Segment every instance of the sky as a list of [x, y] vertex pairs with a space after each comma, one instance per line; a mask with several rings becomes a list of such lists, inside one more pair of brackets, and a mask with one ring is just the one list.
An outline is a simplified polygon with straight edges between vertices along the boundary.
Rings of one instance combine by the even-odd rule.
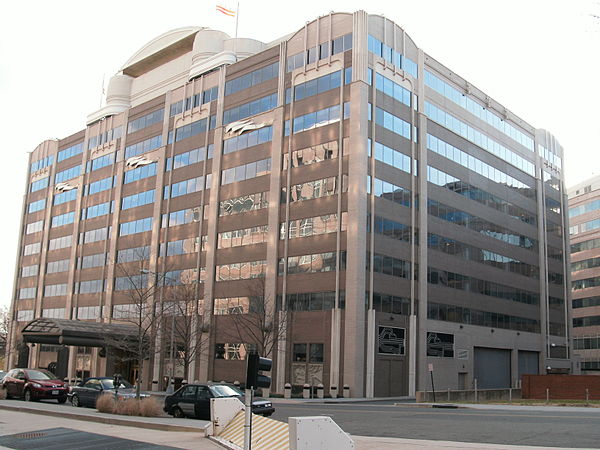
[[[269, 42], [299, 29], [307, 22], [332, 11], [351, 12], [362, 9], [372, 14], [382, 14], [402, 27], [420, 48], [533, 126], [551, 131], [565, 149], [564, 170], [568, 187], [600, 173], [600, 116], [595, 105], [600, 105], [600, 1], [584, 0], [417, 0], [372, 0], [368, 1], [344, 0], [286, 2], [267, 0], [240, 0], [238, 36]], [[100, 107], [103, 83], [116, 73], [126, 60], [149, 41], [168, 30], [186, 26], [205, 26], [235, 35], [235, 20], [216, 12], [216, 3], [236, 9], [236, 2], [205, 1], [105, 0], [95, 3], [61, 0], [50, 1], [30, 0], [26, 2], [6, 2], [0, 21], [0, 128], [4, 144], [3, 164], [0, 168], [0, 190], [3, 194], [3, 219], [0, 224], [0, 305], [8, 305], [12, 299], [15, 267], [29, 152], [46, 139], [63, 138], [84, 129], [87, 115]]]

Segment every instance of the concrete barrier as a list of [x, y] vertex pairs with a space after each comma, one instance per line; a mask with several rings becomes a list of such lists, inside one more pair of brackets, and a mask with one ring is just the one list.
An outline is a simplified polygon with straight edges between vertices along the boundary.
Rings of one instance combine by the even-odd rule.
[[[436, 400], [444, 402], [459, 402], [504, 401], [508, 401], [521, 398], [521, 389], [511, 388], [513, 389], [488, 389], [466, 390], [458, 390], [436, 391]], [[433, 391], [416, 391], [416, 403], [433, 403]]]

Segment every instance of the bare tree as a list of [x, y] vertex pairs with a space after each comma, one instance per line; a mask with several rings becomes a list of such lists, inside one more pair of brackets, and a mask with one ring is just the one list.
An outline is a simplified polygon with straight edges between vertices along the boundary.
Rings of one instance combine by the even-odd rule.
[[222, 330], [227, 337], [238, 342], [253, 345], [261, 356], [272, 356], [274, 348], [278, 341], [285, 338], [287, 330], [287, 314], [277, 314], [275, 303], [270, 295], [266, 293], [264, 278], [248, 281], [248, 295], [236, 303], [230, 303], [226, 305], [217, 305], [217, 308], [227, 309], [224, 313], [229, 315], [232, 326], [226, 330]]
[[119, 350], [124, 354], [123, 360], [129, 359], [135, 361], [138, 367], [136, 382], [136, 399], [140, 397], [144, 360], [153, 353], [156, 334], [164, 313], [163, 309], [156, 306], [155, 301], [156, 295], [164, 283], [164, 274], [158, 274], [150, 271], [148, 267], [149, 256], [146, 247], [115, 264], [116, 279], [114, 288], [127, 303], [114, 305], [113, 317], [122, 323], [132, 325], [133, 335], [128, 334], [105, 336], [107, 347]]
[[169, 352], [171, 356], [171, 362], [173, 370], [175, 365], [173, 358], [175, 351], [177, 355], [177, 362], [183, 366], [184, 377], [190, 378], [189, 370], [191, 363], [199, 358], [203, 345], [207, 344], [207, 338], [203, 337], [201, 317], [198, 313], [199, 301], [198, 282], [190, 277], [184, 277], [180, 284], [173, 285], [165, 288], [163, 295], [163, 328], [165, 332], [164, 339], [169, 339]]

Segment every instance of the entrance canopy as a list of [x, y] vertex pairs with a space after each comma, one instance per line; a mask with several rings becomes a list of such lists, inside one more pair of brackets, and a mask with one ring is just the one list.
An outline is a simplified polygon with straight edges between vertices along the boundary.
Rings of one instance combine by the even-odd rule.
[[117, 340], [127, 340], [136, 341], [137, 329], [135, 326], [123, 324], [113, 324], [62, 319], [39, 318], [28, 323], [22, 332], [25, 343], [37, 343], [55, 345], [65, 345], [95, 347], [104, 347]]

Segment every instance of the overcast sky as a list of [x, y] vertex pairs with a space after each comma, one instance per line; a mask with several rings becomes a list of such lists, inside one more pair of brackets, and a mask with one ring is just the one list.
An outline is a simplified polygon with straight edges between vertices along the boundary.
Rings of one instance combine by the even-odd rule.
[[[352, 12], [361, 8], [372, 14], [382, 14], [402, 26], [420, 48], [537, 128], [547, 129], [558, 138], [565, 149], [565, 171], [568, 186], [600, 173], [600, 117], [594, 105], [600, 105], [600, 21], [600, 2], [588, 0], [437, 0], [303, 1], [240, 0], [239, 36], [268, 42], [301, 28], [306, 22], [332, 11]], [[63, 138], [84, 128], [86, 116], [100, 107], [103, 76], [108, 80], [132, 54], [153, 38], [171, 29], [187, 26], [205, 26], [234, 34], [235, 21], [215, 12], [216, 1], [105, 0], [98, 2], [29, 0], [21, 2], [12, 1], [4, 3], [0, 27], [0, 128], [3, 138], [3, 157], [0, 169], [0, 188], [4, 198], [3, 219], [0, 224], [0, 304], [9, 304], [11, 300], [23, 195], [25, 189], [28, 153], [46, 139]], [[236, 2], [219, 2], [235, 9]]]

